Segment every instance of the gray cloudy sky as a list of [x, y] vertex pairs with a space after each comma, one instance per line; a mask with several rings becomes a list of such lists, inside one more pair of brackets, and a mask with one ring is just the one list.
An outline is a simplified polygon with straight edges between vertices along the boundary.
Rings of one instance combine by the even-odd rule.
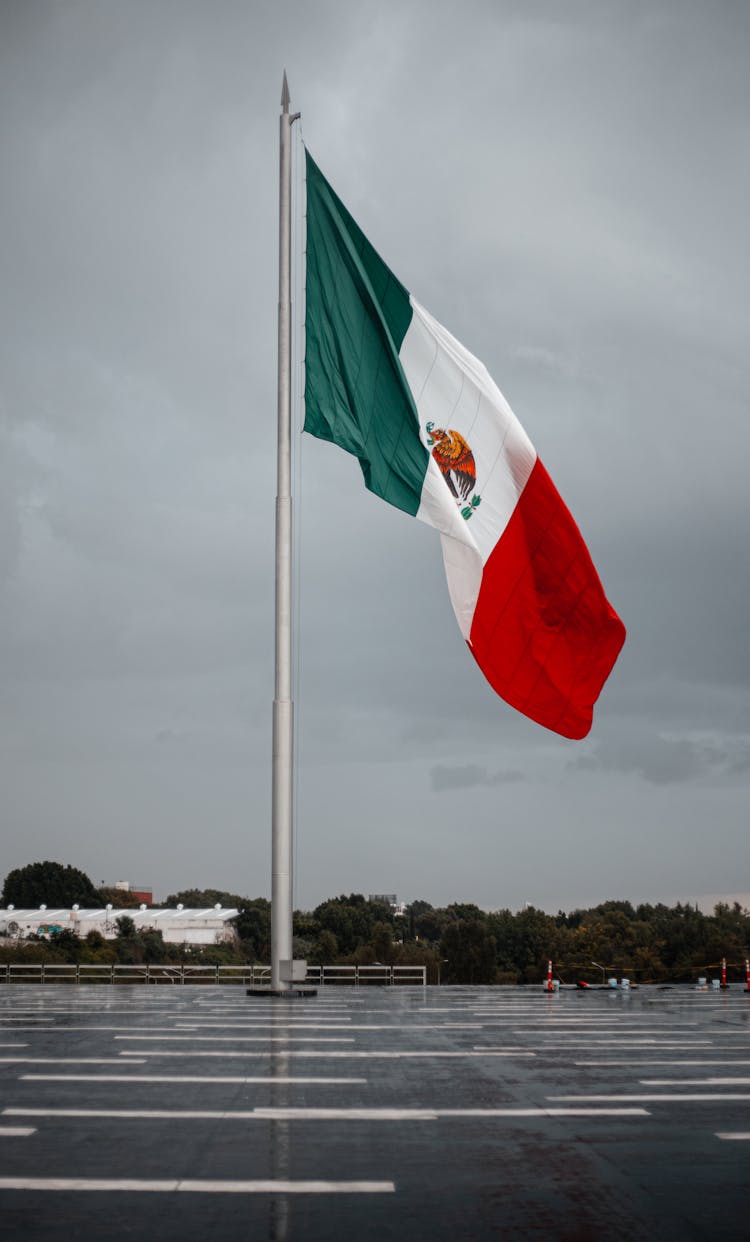
[[96, 880], [150, 883], [158, 896], [194, 884], [268, 896], [272, 671], [278, 104], [284, 66], [310, 151], [402, 282], [493, 372], [575, 515], [629, 636], [584, 743], [565, 742], [512, 712], [485, 684], [461, 640], [447, 596], [438, 537], [364, 491], [355, 459], [304, 436], [298, 510], [302, 532], [297, 904], [308, 907], [339, 891], [396, 891], [403, 898], [566, 909], [612, 897], [671, 901], [750, 892], [750, 659], [748, 655], [749, 383], [747, 205], [750, 198], [750, 8], [740, 0], [540, 0], [262, 3], [251, 0], [0, 0], [0, 769], [3, 871], [47, 856], [82, 867]]

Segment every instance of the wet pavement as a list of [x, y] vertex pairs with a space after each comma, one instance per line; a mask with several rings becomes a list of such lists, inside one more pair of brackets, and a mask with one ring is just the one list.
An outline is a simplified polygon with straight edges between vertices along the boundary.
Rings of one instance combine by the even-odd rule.
[[315, 997], [293, 1001], [246, 997], [243, 986], [0, 986], [0, 1225], [5, 1242], [89, 1238], [254, 1240], [420, 1239], [669, 1240], [750, 1238], [750, 998], [739, 984], [723, 994], [687, 989], [545, 994], [540, 988], [325, 988]]

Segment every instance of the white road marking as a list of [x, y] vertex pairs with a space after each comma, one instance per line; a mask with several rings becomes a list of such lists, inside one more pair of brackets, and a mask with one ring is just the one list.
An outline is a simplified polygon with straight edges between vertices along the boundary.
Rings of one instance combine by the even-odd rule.
[[45, 1005], [45, 1013], [51, 1017], [36, 1018], [28, 1011], [16, 1010], [20, 1017], [8, 1018], [0, 1018], [0, 1027], [2, 1022], [35, 1022], [40, 1021], [55, 1022], [62, 1017], [118, 1017], [152, 1017], [175, 1020], [185, 1016], [185, 1011], [189, 1016], [192, 1011], [192, 1006], [181, 1006], [179, 1010], [152, 1009], [148, 1006], [139, 1010], [121, 1010], [109, 1009], [108, 1004], [92, 1009], [52, 1009]]
[[[566, 1041], [558, 1045], [546, 1042], [536, 1045], [542, 1047], [557, 1047], [561, 1050], [569, 1050], [577, 1046], [594, 1046], [602, 1049], [609, 1046], [637, 1049], [642, 1048], [646, 1049], [656, 1047], [674, 1050], [682, 1049], [686, 1050], [715, 1049], [716, 1047], [713, 1040], [688, 1040], [653, 1038], [640, 1038], [626, 1037], [609, 1039], [591, 1038], [583, 1038], [576, 1036], [575, 1040]], [[548, 1038], [553, 1041], [556, 1037], [552, 1032]]]
[[580, 1101], [603, 1103], [613, 1102], [644, 1103], [662, 1102], [666, 1103], [685, 1102], [750, 1101], [750, 1093], [723, 1093], [627, 1094], [620, 1094], [562, 1095], [552, 1095], [545, 1097], [549, 1100], [573, 1102]]
[[538, 1108], [457, 1109], [428, 1109], [308, 1108], [258, 1108], [254, 1111], [256, 1116], [272, 1120], [389, 1120], [400, 1121], [434, 1119], [542, 1117], [561, 1116], [648, 1116], [647, 1110], [639, 1108], [620, 1108], [609, 1110], [589, 1108]]
[[633, 1068], [638, 1068], [648, 1066], [670, 1066], [691, 1067], [743, 1065], [750, 1065], [750, 1059], [732, 1060], [723, 1059], [719, 1060], [673, 1059], [641, 1059], [634, 1061], [632, 1057], [627, 1059], [585, 1060], [577, 1060], [572, 1063], [578, 1067], [587, 1067], [627, 1066]]
[[687, 1079], [679, 1078], [667, 1079], [639, 1080], [640, 1085], [655, 1087], [676, 1086], [750, 1086], [750, 1077], [708, 1077], [710, 1078]]
[[[460, 1030], [482, 1030], [485, 1024], [479, 1023], [394, 1024], [356, 1024], [349, 1022], [342, 1026], [338, 1025], [339, 1019], [335, 1022], [311, 1023], [299, 1021], [291, 1025], [284, 1023], [242, 1023], [238, 1022], [218, 1023], [177, 1023], [173, 1029], [178, 1031], [187, 1030], [200, 1030], [214, 1026], [224, 1029], [238, 1027], [242, 1028], [280, 1030], [298, 1030], [307, 1028], [324, 1030], [373, 1031], [397, 1030], [402, 1033], [413, 1031]], [[117, 1029], [135, 1029], [122, 1027]]]
[[89, 1032], [128, 1032], [161, 1033], [165, 1035], [173, 1035], [175, 1031], [181, 1029], [176, 1025], [164, 1026], [146, 1025], [142, 1026], [126, 1024], [110, 1025], [97, 1024], [73, 1025], [67, 1024], [63, 1027], [58, 1028], [66, 1032]]
[[[533, 1049], [536, 1054], [569, 1054], [580, 1048], [588, 1048], [594, 1045], [599, 1045], [600, 1041], [591, 1040], [573, 1044], [557, 1044], [545, 1042], [531, 1042], [524, 1047], [528, 1049]], [[630, 1049], [634, 1055], [641, 1051], [652, 1051], [652, 1044], [668, 1051], [695, 1051], [695, 1045], [676, 1044], [662, 1041], [649, 1041], [648, 1049], [640, 1044], [634, 1045], [627, 1040], [611, 1041], [613, 1047]], [[493, 1045], [472, 1045], [476, 1049], [496, 1050], [505, 1047], [494, 1043]], [[712, 1047], [705, 1051], [715, 1051]]]
[[358, 1051], [354, 1050], [340, 1051], [309, 1049], [289, 1049], [268, 1051], [223, 1049], [219, 1051], [183, 1051], [138, 1049], [136, 1050], [123, 1050], [119, 1055], [124, 1058], [135, 1056], [151, 1058], [158, 1057], [190, 1057], [194, 1058], [213, 1057], [233, 1058], [250, 1057], [270, 1057], [282, 1054], [287, 1057], [326, 1059], [391, 1059], [434, 1058], [451, 1059], [455, 1058], [496, 1057], [515, 1057], [528, 1058], [537, 1056], [535, 1052], [518, 1049], [506, 1050], [472, 1051]]
[[[82, 1065], [122, 1065], [121, 1057], [100, 1058], [88, 1057], [47, 1057], [20, 1056], [16, 1057], [0, 1057], [0, 1064], [59, 1064]], [[131, 1063], [146, 1064], [145, 1057]]]
[[[620, 1021], [603, 1023], [572, 1023], [569, 1027], [556, 1018], [542, 1023], [501, 1022], [484, 1019], [482, 1025], [495, 1027], [506, 1026], [515, 1032], [523, 1034], [531, 1031], [548, 1030], [569, 1038], [573, 1038], [591, 1032], [600, 1033], [604, 1035], [613, 1034], [622, 1029], [623, 1023]], [[661, 1025], [641, 1025], [636, 1022], [628, 1023], [628, 1029], [639, 1035], [659, 1035], [676, 1029], [672, 1024], [668, 1027]], [[682, 1023], [677, 1025], [677, 1033], [689, 1037], [694, 1033], [688, 1028], [691, 1024]]]
[[102, 1178], [81, 1178], [1, 1177], [0, 1190], [9, 1190], [39, 1192], [91, 1192], [166, 1193], [179, 1192], [224, 1194], [228, 1193], [251, 1194], [310, 1194], [395, 1193], [395, 1184], [390, 1181], [297, 1181], [276, 1179], [244, 1181], [183, 1180], [165, 1179], [161, 1180]]
[[357, 1084], [366, 1084], [368, 1080], [360, 1077], [341, 1077], [273, 1076], [269, 1074], [262, 1076], [208, 1076], [186, 1075], [133, 1075], [129, 1074], [111, 1075], [107, 1074], [87, 1075], [65, 1074], [23, 1074], [20, 1079], [33, 1081], [127, 1083], [163, 1083], [220, 1084], [292, 1084], [319, 1085], [336, 1084], [340, 1085]]
[[[171, 1031], [209, 1031], [213, 1030], [230, 1031], [236, 1027], [242, 1031], [362, 1031], [363, 1027], [351, 1025], [349, 1021], [342, 1018], [328, 1018], [323, 1022], [308, 1022], [296, 1021], [292, 1017], [292, 1021], [280, 1022], [176, 1022]], [[371, 1030], [371, 1026], [364, 1029]]]
[[223, 1036], [177, 1035], [171, 1034], [147, 1035], [134, 1035], [127, 1034], [114, 1036], [116, 1041], [142, 1041], [204, 1043], [285, 1043], [293, 1042], [338, 1043], [355, 1043], [355, 1038], [339, 1037], [321, 1037], [313, 1035], [297, 1036], [290, 1035], [272, 1036], [245, 1036], [239, 1035]]
[[134, 1052], [129, 1048], [123, 1048], [119, 1055], [112, 1063], [116, 1066], [131, 1066], [136, 1063], [140, 1066], [146, 1066], [156, 1058], [174, 1057], [189, 1057], [191, 1061], [220, 1058], [224, 1061], [249, 1061], [254, 1057], [270, 1057], [287, 1058], [287, 1053], [282, 1049], [274, 1048], [272, 1052], [258, 1052], [254, 1047], [250, 1053], [244, 1048], [221, 1048], [221, 1051], [206, 1051], [202, 1049], [198, 1052], [174, 1052], [169, 1049], [155, 1051], [149, 1048], [141, 1048]]
[[36, 1127], [10, 1126], [0, 1126], [0, 1138], [9, 1138], [28, 1137], [36, 1133]]
[[115, 1109], [41, 1108], [5, 1108], [2, 1116], [46, 1118], [62, 1117], [75, 1118], [202, 1120], [283, 1120], [342, 1121], [347, 1120], [382, 1121], [435, 1121], [440, 1119], [523, 1118], [571, 1116], [609, 1117], [616, 1116], [649, 1116], [648, 1110], [638, 1107], [609, 1108], [499, 1108], [493, 1109], [471, 1108], [462, 1109], [400, 1108], [271, 1108], [259, 1107], [252, 1110], [236, 1111], [221, 1110]]
[[722, 1140], [735, 1141], [750, 1141], [750, 1132], [717, 1132], [716, 1137]]

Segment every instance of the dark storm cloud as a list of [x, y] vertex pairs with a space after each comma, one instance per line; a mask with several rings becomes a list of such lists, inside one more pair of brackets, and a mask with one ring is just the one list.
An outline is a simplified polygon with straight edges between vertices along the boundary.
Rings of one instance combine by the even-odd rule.
[[440, 765], [433, 768], [430, 775], [431, 788], [438, 793], [443, 790], [467, 788], [478, 786], [494, 786], [524, 780], [523, 775], [519, 770], [498, 771], [490, 774], [484, 766], [468, 764], [457, 766]]
[[606, 745], [594, 745], [590, 754], [573, 761], [570, 765], [572, 769], [638, 773], [645, 780], [659, 785], [691, 781], [696, 778], [705, 777], [718, 780], [727, 777], [745, 775], [750, 769], [750, 737], [713, 738], [709, 737], [619, 737], [615, 741], [611, 738]]

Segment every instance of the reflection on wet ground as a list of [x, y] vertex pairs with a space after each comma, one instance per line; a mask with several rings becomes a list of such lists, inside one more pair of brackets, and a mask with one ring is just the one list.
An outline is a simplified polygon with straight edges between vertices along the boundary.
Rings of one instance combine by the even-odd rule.
[[718, 995], [686, 989], [544, 994], [540, 988], [331, 988], [301, 1002], [246, 996], [243, 987], [43, 986], [0, 987], [0, 1219], [8, 1241], [79, 1237], [193, 1239], [210, 1230], [217, 1239], [467, 1239], [744, 1239], [750, 1234], [744, 1205], [750, 1138], [750, 997], [739, 988]]

